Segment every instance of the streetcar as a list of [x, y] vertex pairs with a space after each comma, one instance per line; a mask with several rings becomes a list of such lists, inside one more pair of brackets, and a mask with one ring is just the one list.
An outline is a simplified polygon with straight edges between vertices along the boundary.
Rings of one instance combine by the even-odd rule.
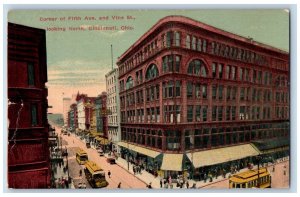
[[248, 170], [248, 171], [236, 174], [229, 178], [229, 188], [271, 188], [271, 176], [267, 169], [268, 168], [260, 168], [258, 172], [257, 168], [256, 170]]
[[88, 160], [88, 155], [83, 149], [79, 149], [76, 153], [76, 158], [77, 162], [81, 165], [85, 164]]
[[108, 183], [105, 178], [105, 173], [95, 162], [88, 160], [85, 164], [85, 168], [84, 170], [86, 178], [90, 184], [93, 188], [98, 188], [105, 187], [109, 184]]

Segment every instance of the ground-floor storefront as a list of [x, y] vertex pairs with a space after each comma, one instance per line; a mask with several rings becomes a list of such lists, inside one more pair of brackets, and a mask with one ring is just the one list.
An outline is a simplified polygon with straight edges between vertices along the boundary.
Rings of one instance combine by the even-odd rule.
[[176, 180], [180, 176], [183, 180], [192, 179], [199, 181], [209, 181], [221, 175], [225, 177], [240, 171], [240, 169], [247, 168], [252, 169], [254, 165], [258, 164], [263, 165], [269, 162], [274, 162], [276, 159], [289, 156], [288, 147], [281, 147], [272, 146], [274, 151], [263, 151], [251, 143], [232, 146], [215, 149], [206, 150], [194, 152], [189, 152], [181, 154], [171, 153], [165, 153], [156, 151], [143, 147], [125, 142], [121, 142], [117, 144], [120, 146], [121, 152], [120, 156], [132, 164], [137, 165], [156, 176], [158, 175], [162, 178]]

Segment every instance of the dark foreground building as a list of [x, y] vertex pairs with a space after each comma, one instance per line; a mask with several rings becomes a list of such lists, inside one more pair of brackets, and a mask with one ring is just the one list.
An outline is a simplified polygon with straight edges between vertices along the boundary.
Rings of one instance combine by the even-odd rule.
[[[222, 169], [243, 168], [250, 163], [254, 163], [257, 155], [266, 153], [265, 158], [273, 159], [288, 154], [289, 142], [289, 53], [261, 43], [256, 42], [252, 39], [239, 36], [182, 16], [169, 16], [160, 20], [130, 47], [118, 60], [121, 110], [121, 136], [122, 140], [119, 144], [122, 149], [121, 156], [135, 163], [144, 167], [149, 171], [165, 177], [171, 175], [183, 174], [201, 179], [212, 172], [217, 173]], [[269, 150], [260, 150], [259, 147], [269, 148]]]
[[47, 118], [48, 101], [47, 100], [48, 92], [45, 84], [47, 80], [46, 47], [46, 35], [45, 30], [33, 28], [15, 24], [8, 23], [8, 127], [8, 188], [48, 188], [50, 185], [50, 161], [48, 141], [49, 124]]

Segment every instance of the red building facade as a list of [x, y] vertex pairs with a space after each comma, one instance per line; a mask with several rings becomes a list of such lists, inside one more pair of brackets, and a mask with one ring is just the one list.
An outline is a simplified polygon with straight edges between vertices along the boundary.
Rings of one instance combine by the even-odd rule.
[[257, 140], [285, 137], [289, 136], [289, 53], [219, 29], [185, 17], [177, 16], [169, 16], [160, 20], [128, 49], [118, 60], [121, 110], [121, 137], [123, 141], [138, 145], [164, 153], [183, 153], [191, 151], [199, 151], [247, 143]]
[[47, 116], [48, 101], [47, 100], [48, 92], [45, 84], [47, 80], [46, 45], [46, 35], [45, 30], [38, 29], [10, 23], [8, 23], [8, 115], [8, 143], [8, 187], [13, 188], [48, 188], [50, 185], [50, 161], [48, 141], [48, 130], [49, 126]]

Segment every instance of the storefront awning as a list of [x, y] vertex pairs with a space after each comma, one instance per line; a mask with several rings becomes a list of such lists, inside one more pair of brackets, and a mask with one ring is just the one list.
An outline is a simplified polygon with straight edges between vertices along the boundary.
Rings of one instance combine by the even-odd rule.
[[164, 154], [163, 157], [161, 168], [161, 170], [176, 171], [182, 171], [182, 166], [183, 154]]
[[155, 151], [154, 151], [150, 149], [145, 148], [140, 146], [133, 145], [125, 142], [119, 142], [116, 144], [125, 148], [127, 148], [131, 150], [139, 153], [150, 157], [153, 158], [157, 157], [157, 156], [162, 153]]
[[195, 168], [196, 168], [213, 165], [227, 162], [237, 160], [248, 157], [253, 156], [259, 155], [261, 153], [250, 144], [244, 144], [242, 145], [228, 147], [209, 150], [196, 152], [192, 153], [188, 153], [187, 156], [193, 164]]
[[100, 135], [101, 134], [94, 131], [91, 131], [90, 134], [91, 137], [95, 137]]
[[289, 138], [283, 137], [284, 138], [273, 139], [265, 140], [261, 140], [253, 141], [252, 144], [263, 154], [271, 153], [274, 152], [278, 152], [282, 151], [289, 150], [289, 145], [290, 143]]

